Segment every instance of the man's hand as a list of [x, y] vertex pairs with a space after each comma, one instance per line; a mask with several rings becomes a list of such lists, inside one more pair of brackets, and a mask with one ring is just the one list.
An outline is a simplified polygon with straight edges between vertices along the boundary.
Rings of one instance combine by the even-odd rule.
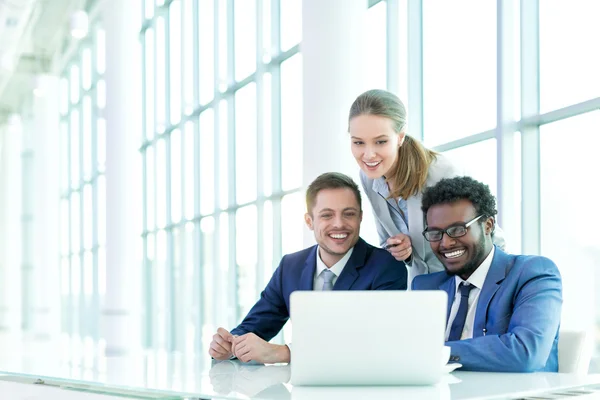
[[233, 338], [232, 352], [240, 361], [245, 362], [254, 361], [260, 363], [269, 363], [290, 362], [290, 352], [288, 346], [282, 345], [270, 344], [253, 333], [246, 333], [248, 334]]
[[401, 261], [405, 261], [411, 256], [412, 252], [412, 246], [411, 241], [409, 236], [401, 233], [388, 238], [386, 248], [396, 260]]
[[225, 360], [230, 359], [233, 354], [232, 351], [232, 343], [234, 338], [232, 334], [224, 328], [220, 327], [215, 335], [213, 335], [213, 339], [210, 345], [209, 355], [215, 359], [220, 360]]

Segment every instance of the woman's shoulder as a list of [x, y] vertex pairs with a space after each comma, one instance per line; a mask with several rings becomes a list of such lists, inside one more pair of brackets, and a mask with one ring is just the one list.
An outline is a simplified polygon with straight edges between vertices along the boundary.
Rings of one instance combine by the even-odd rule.
[[427, 182], [428, 186], [436, 183], [440, 180], [445, 178], [449, 178], [461, 175], [465, 174], [464, 173], [463, 169], [453, 160], [443, 154], [437, 154], [436, 157], [431, 164], [429, 168]]

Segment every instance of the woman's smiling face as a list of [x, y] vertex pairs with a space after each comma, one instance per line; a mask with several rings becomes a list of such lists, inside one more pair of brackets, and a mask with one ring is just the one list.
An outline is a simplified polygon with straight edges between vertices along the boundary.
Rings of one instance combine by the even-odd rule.
[[395, 163], [397, 159], [399, 147], [405, 133], [396, 133], [393, 128], [393, 121], [388, 118], [376, 115], [362, 114], [351, 119], [349, 125], [349, 131], [351, 138], [351, 148], [353, 155], [359, 166], [369, 179], [377, 179], [387, 174]]

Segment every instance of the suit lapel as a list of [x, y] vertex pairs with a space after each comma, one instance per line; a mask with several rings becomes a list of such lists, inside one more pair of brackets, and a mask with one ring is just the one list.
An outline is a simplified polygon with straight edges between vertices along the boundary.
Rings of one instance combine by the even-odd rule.
[[381, 223], [383, 225], [389, 236], [393, 236], [400, 233], [396, 227], [392, 218], [390, 210], [387, 201], [383, 198], [375, 191], [373, 190], [375, 197], [376, 195], [377, 201], [373, 205], [374, 211], [374, 215], [377, 216]]
[[363, 266], [365, 262], [367, 248], [365, 243], [360, 237], [355, 246], [351, 256], [344, 267], [333, 288], [333, 290], [350, 290], [359, 275], [357, 269], [358, 268]]
[[309, 253], [304, 266], [300, 279], [299, 290], [313, 290], [314, 281], [314, 277], [316, 269], [316, 259], [318, 246], [316, 244]]
[[491, 300], [499, 288], [506, 275], [507, 268], [510, 264], [511, 260], [509, 256], [500, 249], [496, 247], [494, 256], [489, 270], [485, 280], [478, 300], [474, 324], [473, 331], [473, 337], [478, 337], [483, 335], [483, 330], [485, 326], [488, 310]]
[[453, 275], [451, 275], [451, 276], [439, 286], [439, 289], [444, 290], [448, 295], [447, 312], [446, 325], [449, 318], [450, 312], [454, 299], [456, 291], [455, 279]]

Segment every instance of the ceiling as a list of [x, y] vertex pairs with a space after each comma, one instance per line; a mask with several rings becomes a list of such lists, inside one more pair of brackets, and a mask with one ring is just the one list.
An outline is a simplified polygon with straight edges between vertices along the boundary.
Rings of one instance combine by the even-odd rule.
[[10, 114], [20, 112], [24, 101], [32, 92], [34, 77], [39, 74], [51, 72], [52, 60], [58, 53], [68, 32], [68, 22], [71, 12], [83, 5], [81, 0], [0, 0], [0, 57], [0, 125]]

